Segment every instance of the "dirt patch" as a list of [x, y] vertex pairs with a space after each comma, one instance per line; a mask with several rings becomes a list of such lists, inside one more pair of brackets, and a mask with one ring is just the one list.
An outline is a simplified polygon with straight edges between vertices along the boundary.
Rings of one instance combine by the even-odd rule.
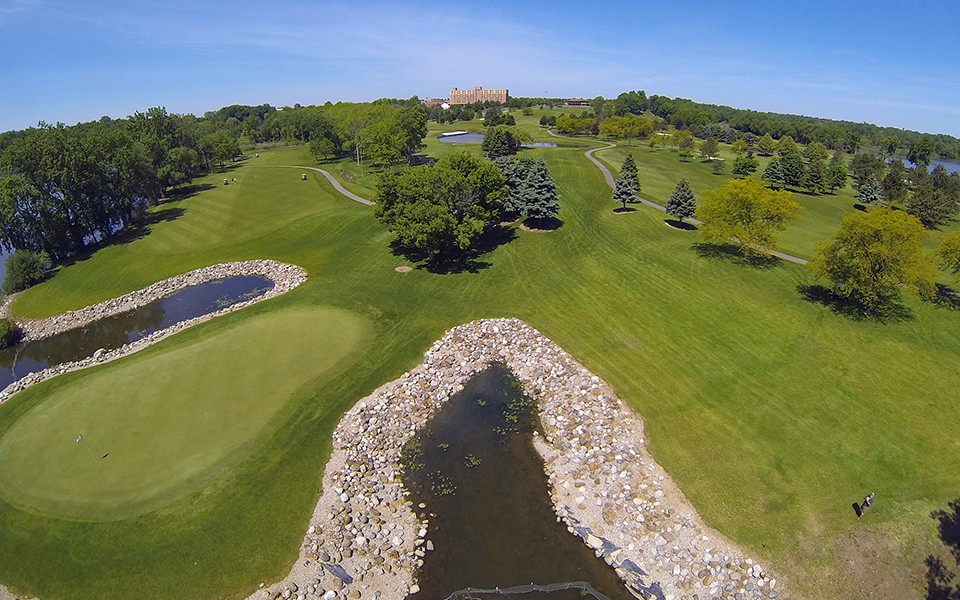
[[399, 273], [404, 273], [409, 272], [413, 270], [413, 267], [406, 265], [402, 265], [401, 266], [397, 266], [394, 270]]

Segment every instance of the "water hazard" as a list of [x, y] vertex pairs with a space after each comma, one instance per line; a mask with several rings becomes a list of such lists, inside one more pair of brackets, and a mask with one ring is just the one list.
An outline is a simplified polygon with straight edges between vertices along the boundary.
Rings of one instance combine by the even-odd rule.
[[[477, 375], [450, 401], [404, 449], [405, 484], [411, 491], [414, 504], [425, 503], [431, 539], [437, 550], [426, 553], [419, 581], [421, 592], [413, 598], [471, 598], [487, 600], [500, 597], [500, 593], [484, 593], [476, 590], [517, 587], [518, 599], [570, 600], [588, 598], [633, 599], [613, 569], [596, 557], [588, 547], [555, 519], [542, 460], [533, 446], [532, 433], [539, 428], [535, 405], [519, 391], [519, 387], [504, 366], [494, 366]], [[582, 586], [547, 586], [567, 582], [584, 582], [596, 595]], [[553, 591], [528, 590], [531, 583], [546, 587]], [[471, 592], [454, 593], [471, 588]]]
[[85, 359], [101, 348], [111, 350], [177, 323], [213, 312], [264, 294], [274, 286], [273, 282], [265, 278], [252, 276], [236, 276], [188, 287], [170, 296], [157, 300], [139, 308], [99, 320], [82, 327], [53, 336], [0, 350], [0, 389], [29, 374], [61, 363]]
[[[464, 133], [460, 134], [443, 135], [438, 138], [441, 142], [465, 143], [472, 144], [481, 144], [485, 138], [484, 134], [474, 133]], [[521, 145], [524, 147], [556, 147], [556, 144], [552, 142], [530, 142]]]

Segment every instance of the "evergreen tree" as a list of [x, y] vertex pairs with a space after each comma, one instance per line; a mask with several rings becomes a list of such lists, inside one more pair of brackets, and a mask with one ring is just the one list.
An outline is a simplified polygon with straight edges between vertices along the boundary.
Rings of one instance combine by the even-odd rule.
[[558, 213], [559, 208], [556, 185], [546, 164], [542, 158], [533, 162], [520, 189], [520, 194], [522, 205], [520, 212], [524, 215], [535, 220], [540, 221], [554, 217]]
[[796, 188], [802, 187], [806, 176], [806, 166], [799, 152], [789, 152], [780, 156], [780, 167], [782, 180], [784, 185]]
[[628, 154], [622, 166], [616, 181], [613, 196], [614, 201], [621, 203], [625, 210], [627, 202], [634, 203], [639, 201], [639, 197], [640, 185], [637, 176], [636, 168], [633, 162], [632, 155]]
[[696, 204], [693, 192], [689, 184], [685, 179], [681, 179], [670, 196], [665, 206], [667, 214], [683, 222], [687, 218], [693, 215], [696, 208]]
[[774, 188], [784, 188], [784, 183], [780, 159], [779, 157], [774, 157], [765, 168], [761, 176], [762, 179], [766, 181], [769, 187]]
[[907, 212], [916, 217], [926, 228], [931, 229], [943, 224], [949, 220], [952, 212], [948, 198], [942, 191], [935, 188], [929, 177], [924, 177], [916, 186], [907, 203]]
[[857, 195], [857, 200], [862, 204], [871, 204], [875, 202], [879, 203], [883, 200], [881, 185], [877, 178], [872, 175], [868, 175], [860, 185]]
[[758, 151], [761, 155], [768, 156], [772, 155], [777, 149], [777, 144], [770, 135], [769, 133], [765, 133], [758, 141], [756, 145]]
[[896, 160], [890, 164], [886, 173], [881, 180], [882, 197], [890, 204], [901, 202], [906, 199], [907, 193], [907, 185], [905, 182], [905, 177], [907, 173], [901, 161]]
[[640, 187], [638, 171], [635, 163], [632, 157], [632, 153], [628, 153], [621, 167], [621, 174], [626, 173], [627, 176], [632, 178], [636, 183], [637, 192], [639, 193]]
[[832, 194], [835, 189], [842, 188], [846, 186], [848, 174], [845, 160], [841, 149], [834, 152], [827, 170], [827, 187]]
[[700, 152], [701, 158], [708, 159], [717, 156], [719, 149], [719, 143], [716, 137], [711, 137], [704, 141], [700, 148]]
[[555, 216], [559, 209], [555, 183], [543, 159], [513, 156], [497, 158], [494, 162], [504, 176], [509, 193], [504, 205], [504, 212], [540, 220]]
[[748, 153], [746, 156], [742, 155], [738, 155], [734, 160], [732, 169], [732, 173], [740, 177], [747, 177], [756, 171], [759, 165], [757, 160]]
[[823, 160], [815, 160], [810, 162], [807, 167], [804, 182], [804, 186], [812, 193], [817, 194], [821, 194], [826, 190], [828, 176], [827, 167]]

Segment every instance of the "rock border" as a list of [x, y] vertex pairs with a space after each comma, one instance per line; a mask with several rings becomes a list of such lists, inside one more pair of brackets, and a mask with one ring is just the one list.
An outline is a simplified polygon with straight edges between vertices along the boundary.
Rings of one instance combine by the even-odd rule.
[[416, 573], [426, 552], [433, 549], [425, 504], [414, 507], [401, 481], [401, 448], [473, 375], [495, 362], [504, 363], [537, 404], [544, 433], [533, 442], [543, 458], [555, 511], [561, 521], [616, 570], [634, 596], [664, 600], [684, 598], [776, 599], [780, 593], [777, 580], [722, 535], [706, 526], [671, 478], [646, 451], [642, 419], [614, 395], [612, 389], [542, 334], [518, 319], [477, 320], [451, 329], [425, 353], [423, 363], [357, 402], [342, 418], [333, 434], [333, 449], [323, 476], [322, 492], [300, 547], [300, 555], [286, 579], [252, 593], [249, 599], [398, 599], [417, 592]]
[[274, 287], [259, 296], [204, 315], [183, 321], [112, 350], [97, 350], [93, 356], [81, 360], [62, 363], [28, 375], [10, 384], [0, 392], [0, 405], [17, 393], [32, 385], [64, 373], [111, 361], [138, 351], [188, 327], [288, 292], [307, 280], [307, 273], [302, 267], [266, 259], [220, 263], [201, 268], [163, 280], [141, 289], [103, 302], [43, 319], [16, 321], [24, 333], [24, 341], [37, 340], [80, 327], [97, 320], [138, 308], [192, 286], [234, 276], [261, 276], [274, 282]]

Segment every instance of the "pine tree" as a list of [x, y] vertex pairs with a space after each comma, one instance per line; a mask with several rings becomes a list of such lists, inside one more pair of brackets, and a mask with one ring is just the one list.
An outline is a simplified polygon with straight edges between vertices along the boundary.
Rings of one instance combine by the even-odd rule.
[[878, 179], [873, 175], [868, 175], [866, 179], [861, 183], [857, 195], [857, 201], [863, 204], [871, 204], [875, 202], [880, 203], [882, 199], [881, 185]]
[[639, 201], [639, 196], [640, 186], [637, 175], [637, 170], [632, 158], [632, 154], [628, 154], [622, 166], [616, 181], [613, 196], [614, 201], [620, 202], [625, 210], [627, 202], [634, 203]]
[[755, 172], [759, 166], [757, 160], [748, 155], [738, 155], [734, 160], [732, 169], [732, 173], [740, 177], [746, 177]]
[[804, 185], [811, 193], [820, 194], [825, 191], [828, 177], [826, 163], [822, 160], [814, 160], [808, 164], [804, 181]]
[[782, 174], [780, 158], [778, 157], [774, 157], [765, 168], [761, 176], [761, 178], [767, 181], [769, 187], [774, 188], [782, 188], [784, 185], [783, 174]]
[[685, 179], [681, 179], [670, 196], [665, 206], [667, 214], [677, 219], [682, 222], [687, 218], [692, 216], [696, 208], [696, 204], [693, 192], [689, 184]]
[[633, 178], [636, 183], [637, 192], [639, 193], [640, 187], [638, 171], [635, 163], [632, 157], [632, 153], [628, 153], [621, 167], [621, 173], [625, 173], [629, 176]]
[[546, 164], [542, 158], [533, 163], [522, 185], [520, 194], [523, 204], [521, 211], [527, 217], [540, 221], [554, 217], [558, 213], [559, 208], [556, 185]]

